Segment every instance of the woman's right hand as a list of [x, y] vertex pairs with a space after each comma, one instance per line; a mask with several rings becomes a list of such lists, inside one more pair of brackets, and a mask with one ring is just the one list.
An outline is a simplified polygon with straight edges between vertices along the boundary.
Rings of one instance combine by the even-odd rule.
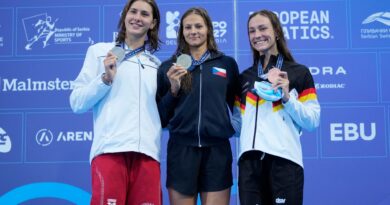
[[105, 69], [105, 73], [103, 77], [103, 81], [107, 84], [111, 84], [115, 76], [117, 71], [116, 64], [117, 60], [117, 56], [115, 56], [110, 50], [107, 55], [103, 62], [104, 64]]
[[177, 96], [180, 89], [181, 78], [186, 74], [187, 74], [187, 69], [186, 69], [179, 65], [173, 64], [170, 68], [167, 73], [167, 76], [170, 82], [171, 86], [171, 92], [173, 96]]

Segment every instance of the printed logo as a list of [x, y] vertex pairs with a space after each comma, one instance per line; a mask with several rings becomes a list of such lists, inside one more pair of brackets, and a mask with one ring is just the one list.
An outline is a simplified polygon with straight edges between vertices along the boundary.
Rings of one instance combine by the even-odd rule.
[[[0, 47], [3, 47], [4, 45], [4, 37], [2, 36], [0, 36]], [[2, 30], [2, 26], [0, 23], [0, 32]]]
[[213, 27], [214, 35], [216, 43], [223, 44], [223, 43], [227, 43], [227, 40], [225, 36], [227, 32], [227, 29], [228, 25], [226, 21], [213, 21], [212, 23]]
[[43, 146], [47, 146], [51, 144], [53, 142], [54, 136], [56, 136], [55, 141], [58, 142], [79, 142], [92, 141], [93, 136], [93, 132], [91, 131], [58, 131], [60, 132], [53, 134], [52, 130], [46, 129], [42, 129], [37, 132], [36, 136], [36, 140], [37, 144]]
[[366, 141], [371, 141], [375, 139], [377, 131], [376, 124], [377, 123], [372, 122], [368, 125], [364, 123], [331, 123], [330, 126], [330, 133], [331, 141], [356, 141], [360, 139]]
[[368, 24], [376, 21], [384, 24], [388, 26], [390, 26], [390, 12], [379, 12], [374, 14], [373, 14], [366, 18], [362, 23], [363, 24]]
[[[331, 66], [324, 66], [320, 67], [314, 66], [310, 66], [309, 69], [312, 75], [315, 76], [321, 75], [322, 76], [334, 76], [347, 75], [347, 70], [342, 66], [333, 67]], [[346, 88], [346, 83], [315, 83], [315, 86], [317, 90], [320, 89], [342, 89]]]
[[[112, 34], [112, 42], [115, 42], [119, 33], [118, 31], [113, 31]], [[120, 19], [122, 12], [119, 12], [118, 15], [118, 19]]]
[[31, 200], [44, 198], [61, 199], [61, 203], [62, 201], [73, 202], [70, 204], [89, 204], [91, 196], [89, 192], [85, 191], [79, 187], [74, 186], [69, 184], [54, 182], [39, 182], [35, 183], [25, 184], [21, 186], [16, 187], [0, 196], [0, 204], [26, 204], [31, 203]]
[[[166, 22], [168, 25], [166, 28], [166, 39], [167, 37], [165, 44], [168, 45], [175, 45], [178, 43], [176, 42], [177, 36], [178, 28], [180, 25], [180, 12], [178, 11], [167, 11], [166, 14]], [[225, 35], [227, 34], [227, 29], [228, 25], [226, 21], [213, 21], [212, 23], [213, 27], [214, 35], [216, 43], [220, 44], [224, 44], [228, 43], [228, 41]]]
[[285, 204], [286, 200], [285, 198], [276, 198], [275, 201], [276, 204]]
[[116, 205], [117, 200], [115, 199], [107, 199], [107, 205]]
[[287, 39], [299, 39], [303, 40], [316, 39], [328, 39], [333, 38], [330, 32], [330, 14], [329, 10], [304, 10], [300, 11], [287, 11], [275, 12], [283, 26], [283, 30]]
[[84, 37], [86, 32], [90, 32], [90, 28], [86, 27], [66, 27], [62, 28], [56, 27], [56, 25], [60, 19], [58, 18], [53, 18], [46, 13], [42, 13], [33, 16], [27, 17], [22, 19], [23, 25], [24, 30], [27, 42], [25, 46], [26, 51], [32, 50], [35, 45], [40, 42], [42, 43], [42, 48], [46, 48], [48, 46], [52, 43], [57, 44], [81, 44], [79, 43], [93, 44], [94, 42], [91, 37]]
[[10, 79], [5, 78], [1, 79], [0, 84], [1, 91], [7, 92], [8, 91], [16, 92], [29, 91], [54, 91], [69, 90], [73, 89], [73, 81], [60, 80], [59, 78], [54, 79], [56, 80], [48, 81], [37, 81], [30, 78], [23, 80], [15, 78], [11, 79]]
[[35, 137], [37, 144], [42, 146], [44, 147], [50, 145], [53, 140], [53, 135], [51, 131], [47, 129], [42, 129], [38, 131]]
[[321, 116], [321, 126], [325, 129], [320, 129], [321, 136], [321, 156], [326, 158], [329, 157], [340, 157], [344, 158], [355, 157], [370, 157], [387, 156], [386, 124], [383, 120], [386, 112], [384, 107], [350, 106], [348, 107], [324, 108], [324, 115]]
[[[302, 40], [319, 39], [331, 39], [335, 38], [331, 35], [330, 28], [330, 10], [303, 10], [301, 11], [281, 11], [279, 12], [273, 11], [278, 17], [282, 25], [282, 28], [286, 39], [298, 39]], [[252, 10], [249, 15], [253, 13]]]
[[215, 67], [212, 68], [212, 72], [215, 76], [216, 75], [226, 78], [226, 69]]
[[[376, 65], [371, 62], [376, 62], [376, 58], [375, 54], [360, 53], [358, 54], [345, 54], [341, 55], [336, 53], [337, 54], [323, 54], [319, 55], [315, 54], [308, 57], [301, 58], [301, 61], [307, 66], [313, 77], [315, 87], [321, 99], [322, 102], [329, 102], [333, 103], [340, 102], [373, 102], [378, 100], [378, 93], [373, 91], [378, 90]], [[366, 72], [367, 69], [371, 70], [373, 72]], [[331, 61], [323, 59], [334, 59]], [[357, 82], [356, 79], [363, 79]], [[356, 89], [362, 92], [355, 92]]]
[[166, 22], [168, 25], [166, 29], [166, 38], [171, 39], [176, 39], [177, 37], [178, 28], [180, 24], [180, 20], [179, 15], [180, 15], [179, 11], [170, 12], [172, 11], [167, 11], [166, 14]]
[[10, 136], [8, 136], [5, 130], [0, 127], [0, 153], [7, 153], [11, 151], [12, 145]]
[[[52, 22], [51, 16], [47, 16], [47, 14], [41, 14], [34, 16], [23, 19], [23, 23], [25, 30], [26, 37], [28, 42], [25, 47], [26, 50], [31, 50], [32, 45], [40, 40], [41, 40], [43, 44], [43, 48], [45, 48], [48, 44], [49, 39], [50, 39], [55, 32], [55, 24], [58, 20], [58, 18], [56, 19]], [[29, 29], [33, 30], [32, 32], [32, 36], [29, 36], [27, 32], [28, 32]]]
[[[362, 27], [360, 30], [360, 35], [361, 39], [390, 39], [390, 27], [389, 29], [390, 23], [390, 12], [378, 12], [369, 16], [362, 21]], [[377, 22], [380, 24], [375, 24], [375, 22]]]
[[[330, 15], [329, 10], [303, 10], [301, 11], [284, 11], [276, 12], [278, 11], [273, 11], [278, 17], [282, 25], [283, 31], [287, 40], [291, 39], [295, 40], [298, 39], [302, 40], [319, 39], [334, 39], [330, 32]], [[254, 12], [250, 10], [249, 15], [250, 15]]]

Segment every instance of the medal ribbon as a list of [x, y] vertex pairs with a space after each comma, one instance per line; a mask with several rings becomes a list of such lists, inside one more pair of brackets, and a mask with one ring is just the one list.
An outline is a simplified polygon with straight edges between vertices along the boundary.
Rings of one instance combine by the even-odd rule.
[[210, 55], [210, 53], [208, 49], [201, 57], [199, 60], [195, 60], [192, 55], [191, 57], [192, 61], [192, 64], [191, 67], [187, 70], [191, 71], [198, 65], [202, 64], [203, 62], [207, 60]]
[[[267, 74], [264, 74], [263, 68], [263, 64], [262, 66], [261, 60], [259, 60], [258, 67], [258, 77], [262, 78], [263, 79], [267, 79]], [[280, 54], [279, 53], [275, 67], [279, 69], [281, 69], [281, 68], [283, 64], [284, 59], [282, 55]]]

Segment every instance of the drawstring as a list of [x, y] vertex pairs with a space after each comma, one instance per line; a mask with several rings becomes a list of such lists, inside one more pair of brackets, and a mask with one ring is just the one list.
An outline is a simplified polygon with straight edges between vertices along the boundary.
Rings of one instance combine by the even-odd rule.
[[265, 156], [265, 152], [263, 152], [261, 157], [260, 160], [263, 160]]

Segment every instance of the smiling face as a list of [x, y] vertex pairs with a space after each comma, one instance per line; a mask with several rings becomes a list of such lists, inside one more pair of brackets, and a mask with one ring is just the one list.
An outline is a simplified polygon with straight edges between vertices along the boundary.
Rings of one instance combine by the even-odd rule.
[[156, 21], [153, 16], [153, 10], [151, 6], [147, 2], [141, 1], [135, 1], [131, 6], [128, 11], [125, 18], [126, 36], [130, 37], [141, 38], [145, 38], [149, 29], [153, 29], [156, 23], [154, 22]]
[[267, 54], [267, 55], [272, 54], [276, 55], [278, 53], [277, 46], [277, 42], [275, 32], [270, 20], [266, 17], [262, 15], [259, 14], [250, 19], [248, 26], [249, 39], [252, 47], [262, 55]]
[[207, 49], [207, 36], [208, 30], [204, 20], [203, 19], [200, 15], [192, 13], [187, 16], [183, 19], [183, 35], [186, 42], [189, 46], [191, 48], [202, 48]]

